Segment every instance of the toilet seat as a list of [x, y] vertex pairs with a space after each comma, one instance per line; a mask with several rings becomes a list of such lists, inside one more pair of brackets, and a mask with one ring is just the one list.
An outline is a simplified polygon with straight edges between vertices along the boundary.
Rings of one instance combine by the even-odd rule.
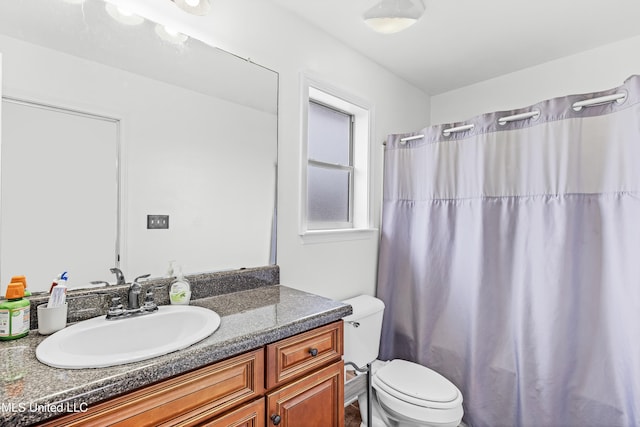
[[464, 413], [462, 404], [446, 409], [438, 409], [420, 406], [405, 402], [390, 394], [381, 389], [375, 389], [374, 396], [380, 408], [383, 420], [385, 416], [402, 423], [401, 425], [423, 426], [424, 425], [437, 425], [441, 427], [454, 427], [459, 425]]
[[404, 402], [424, 408], [441, 409], [451, 409], [462, 405], [462, 395], [455, 385], [438, 373], [424, 366], [404, 360], [396, 359], [377, 369], [373, 377], [372, 385], [386, 394]]
[[375, 399], [380, 406], [382, 411], [389, 417], [407, 425], [438, 425], [444, 427], [451, 427], [458, 426], [464, 413], [462, 405], [463, 400], [461, 392], [446, 378], [434, 371], [421, 365], [403, 360], [396, 359], [375, 369], [372, 378]]

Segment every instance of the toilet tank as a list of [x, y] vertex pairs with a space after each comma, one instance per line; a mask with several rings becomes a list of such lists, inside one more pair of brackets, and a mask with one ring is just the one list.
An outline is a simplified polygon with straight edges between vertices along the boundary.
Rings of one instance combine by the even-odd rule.
[[363, 367], [377, 359], [380, 345], [381, 331], [384, 308], [384, 304], [380, 299], [367, 295], [362, 295], [342, 301], [352, 306], [354, 313], [344, 318], [344, 362], [354, 362], [358, 367]]

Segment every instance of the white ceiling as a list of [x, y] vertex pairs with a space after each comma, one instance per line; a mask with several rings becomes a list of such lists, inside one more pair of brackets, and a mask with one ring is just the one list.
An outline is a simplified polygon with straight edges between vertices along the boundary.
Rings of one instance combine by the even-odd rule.
[[361, 19], [362, 12], [373, 0], [269, 0], [287, 9], [373, 60], [431, 95], [437, 94], [627, 38], [640, 35], [640, 0], [425, 0], [426, 13], [418, 23], [403, 32], [389, 35], [378, 34], [370, 30]]

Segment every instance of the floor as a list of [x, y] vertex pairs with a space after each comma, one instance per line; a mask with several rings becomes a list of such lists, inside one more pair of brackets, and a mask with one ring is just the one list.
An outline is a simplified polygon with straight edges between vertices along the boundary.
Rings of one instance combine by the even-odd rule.
[[344, 427], [360, 427], [361, 419], [358, 404], [359, 403], [355, 402], [345, 407], [345, 420]]

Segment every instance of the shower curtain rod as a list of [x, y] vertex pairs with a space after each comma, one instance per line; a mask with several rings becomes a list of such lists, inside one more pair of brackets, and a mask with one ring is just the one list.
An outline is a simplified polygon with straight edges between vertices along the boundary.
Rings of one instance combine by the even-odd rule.
[[[625, 92], [618, 93], [579, 101], [572, 104], [572, 108], [576, 111], [580, 111], [583, 107], [587, 107], [599, 105], [611, 102], [616, 102], [620, 104], [626, 100], [627, 96]], [[534, 110], [529, 112], [521, 113], [499, 118], [498, 122], [501, 126], [511, 122], [533, 118], [537, 118], [540, 114], [540, 110]], [[443, 130], [443, 135], [447, 136], [452, 133], [465, 131], [472, 129], [476, 125], [468, 124]], [[418, 139], [424, 138], [424, 134], [401, 138], [400, 143], [404, 145], [406, 142]], [[382, 145], [386, 145], [385, 141]]]

